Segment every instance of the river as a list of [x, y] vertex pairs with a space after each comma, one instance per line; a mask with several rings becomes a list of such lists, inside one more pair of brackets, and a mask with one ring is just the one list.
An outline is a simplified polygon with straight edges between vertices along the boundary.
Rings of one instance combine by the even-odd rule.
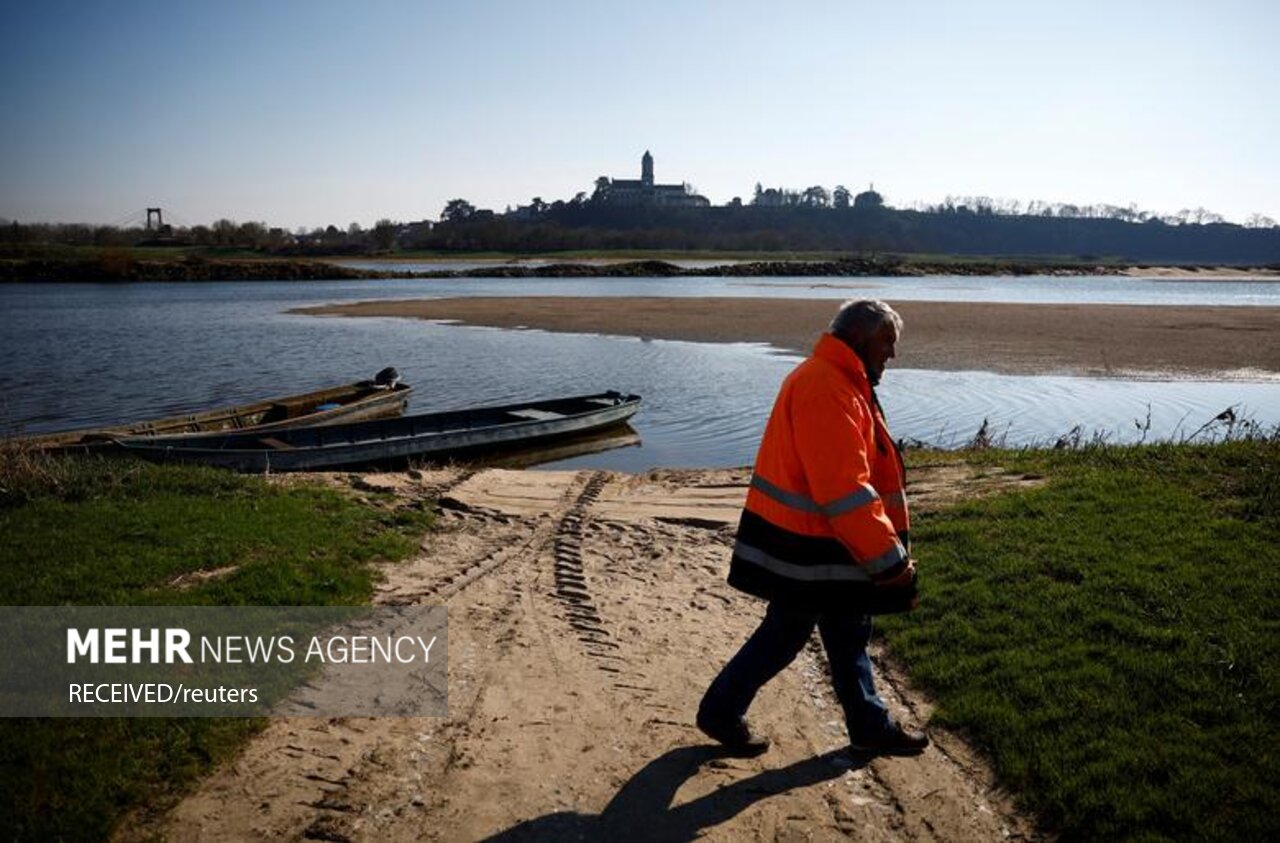
[[[1265, 282], [1177, 282], [1102, 277], [1094, 278], [755, 279], [484, 279], [136, 284], [14, 284], [0, 286], [0, 424], [7, 433], [32, 433], [190, 411], [352, 381], [393, 364], [416, 389], [410, 413], [611, 389], [639, 393], [646, 400], [634, 423], [640, 445], [557, 461], [550, 465], [640, 470], [657, 466], [723, 466], [749, 464], [778, 384], [799, 358], [757, 344], [722, 345], [453, 326], [406, 319], [321, 318], [288, 314], [293, 307], [367, 299], [470, 295], [768, 296], [842, 298], [865, 295], [898, 299], [1280, 306], [1280, 284]], [[1280, 425], [1280, 381], [1261, 379], [1246, 381], [1149, 381], [890, 369], [880, 392], [896, 435], [942, 446], [964, 445], [986, 421], [989, 434], [1009, 445], [1048, 444], [1079, 426], [1080, 435], [1115, 442], [1185, 437], [1226, 408], [1266, 426]]]

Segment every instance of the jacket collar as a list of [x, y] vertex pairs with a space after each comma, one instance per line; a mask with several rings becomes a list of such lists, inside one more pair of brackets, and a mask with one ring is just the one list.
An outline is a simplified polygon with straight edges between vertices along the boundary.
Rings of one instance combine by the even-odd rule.
[[814, 346], [813, 356], [821, 359], [834, 365], [852, 381], [859, 391], [869, 400], [872, 391], [864, 363], [852, 349], [842, 341], [830, 333], [823, 333]]
[[905, 478], [905, 466], [900, 449], [890, 434], [878, 399], [867, 375], [865, 365], [860, 358], [850, 347], [830, 333], [824, 333], [815, 345], [812, 357], [824, 360], [834, 366], [849, 379], [861, 396], [874, 408], [872, 414], [874, 420], [877, 448], [882, 453], [894, 453], [899, 470]]

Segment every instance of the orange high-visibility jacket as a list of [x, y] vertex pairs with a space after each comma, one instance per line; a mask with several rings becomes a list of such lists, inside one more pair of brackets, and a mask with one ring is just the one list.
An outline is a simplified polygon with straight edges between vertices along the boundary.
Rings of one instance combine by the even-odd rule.
[[786, 377], [773, 408], [757, 456], [731, 564], [729, 584], [756, 596], [818, 607], [857, 607], [870, 601], [873, 584], [899, 575], [907, 563], [909, 522], [903, 464], [873, 392], [862, 361], [848, 346], [831, 334], [821, 336], [811, 356]]

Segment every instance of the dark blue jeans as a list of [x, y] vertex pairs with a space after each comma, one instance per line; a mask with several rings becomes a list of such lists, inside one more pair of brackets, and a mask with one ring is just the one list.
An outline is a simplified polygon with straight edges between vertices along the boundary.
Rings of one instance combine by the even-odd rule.
[[866, 651], [872, 629], [871, 616], [838, 612], [820, 612], [803, 609], [772, 601], [760, 625], [710, 685], [701, 703], [700, 713], [716, 718], [730, 719], [744, 716], [759, 689], [792, 662], [817, 626], [828, 658], [835, 693], [843, 709], [850, 738], [869, 736], [887, 728], [892, 722], [884, 703], [875, 690], [872, 666]]

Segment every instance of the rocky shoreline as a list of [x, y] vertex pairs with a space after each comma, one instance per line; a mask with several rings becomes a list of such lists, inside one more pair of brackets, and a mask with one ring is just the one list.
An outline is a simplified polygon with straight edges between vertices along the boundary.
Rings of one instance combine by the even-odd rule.
[[942, 262], [910, 262], [873, 258], [855, 258], [827, 261], [763, 261], [725, 264], [707, 267], [684, 267], [658, 259], [607, 263], [559, 263], [536, 266], [501, 264], [463, 270], [405, 271], [360, 269], [329, 262], [302, 260], [224, 260], [193, 258], [169, 261], [139, 260], [121, 256], [105, 256], [95, 260], [52, 260], [48, 259], [0, 261], [0, 282], [57, 282], [290, 281], [416, 278], [489, 278], [604, 277], [608, 278], [683, 277], [874, 277], [1030, 275], [1087, 276], [1124, 274], [1126, 268], [1112, 265], [994, 261], [956, 263]]

